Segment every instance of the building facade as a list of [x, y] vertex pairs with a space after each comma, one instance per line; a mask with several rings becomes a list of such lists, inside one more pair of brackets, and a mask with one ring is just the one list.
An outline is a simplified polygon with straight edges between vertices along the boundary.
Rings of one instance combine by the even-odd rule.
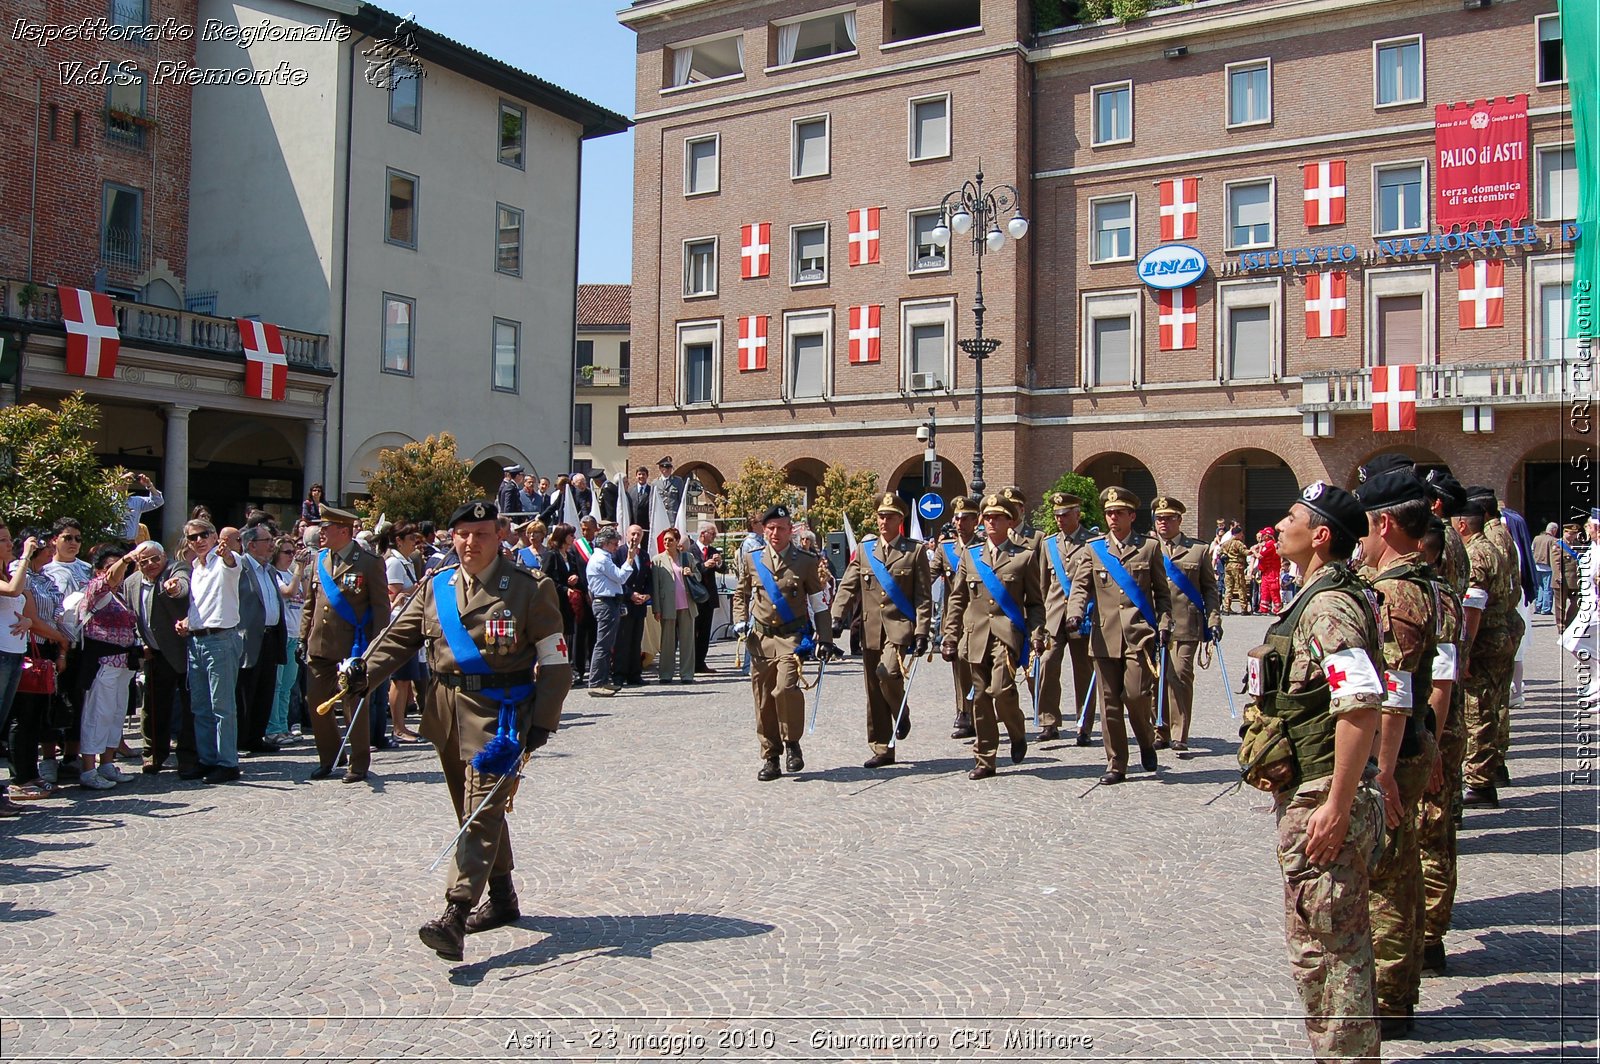
[[[972, 335], [973, 253], [965, 240], [942, 251], [924, 239], [923, 212], [975, 173], [1019, 186], [1030, 233], [983, 257], [986, 332], [1003, 342], [984, 367], [983, 440], [987, 482], [1018, 481], [1034, 498], [1064, 470], [1188, 501], [1197, 523], [1225, 517], [1270, 524], [1299, 485], [1318, 478], [1351, 484], [1363, 459], [1390, 448], [1449, 464], [1465, 482], [1490, 484], [1536, 519], [1554, 519], [1562, 453], [1579, 442], [1561, 407], [1576, 385], [1577, 345], [1565, 337], [1577, 179], [1554, 0], [1498, 0], [1481, 8], [1451, 0], [1210, 0], [1163, 8], [1130, 23], [1034, 27], [1031, 4], [1000, 0], [734, 5], [711, 0], [645, 0], [621, 14], [640, 36], [634, 381], [629, 441], [647, 453], [672, 436], [693, 441], [691, 458], [730, 476], [748, 452], [768, 455], [803, 485], [831, 462], [869, 468], [908, 494], [920, 488], [922, 450], [912, 434], [931, 408], [949, 496], [971, 478], [975, 367], [952, 342]], [[1440, 238], [1435, 106], [1527, 97], [1516, 171], [1529, 190], [1527, 216], [1496, 220], [1488, 232]], [[1414, 430], [1373, 431], [1373, 367], [1416, 366]], [[1204, 259], [1199, 279], [1172, 291], [1145, 283], [1139, 260], [1164, 245], [1159, 257]], [[770, 222], [770, 274], [747, 280], [736, 255], [750, 222]], [[807, 224], [826, 222], [823, 277], [801, 273]], [[876, 260], [856, 255], [859, 207], [878, 207]], [[862, 305], [879, 307], [876, 361], [857, 357]], [[824, 118], [825, 170], [805, 172], [812, 115]], [[807, 375], [808, 327], [821, 332], [823, 371]], [[740, 357], [759, 348], [747, 317], [766, 318], [765, 361]]]
[[573, 471], [587, 474], [598, 468], [614, 478], [628, 476], [626, 439], [628, 397], [631, 380], [630, 302], [631, 286], [611, 284], [579, 284], [574, 362], [575, 401], [573, 408]]

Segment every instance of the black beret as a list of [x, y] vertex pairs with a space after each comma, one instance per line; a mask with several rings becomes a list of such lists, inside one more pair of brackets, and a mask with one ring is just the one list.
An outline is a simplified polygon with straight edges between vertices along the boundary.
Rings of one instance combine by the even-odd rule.
[[1466, 487], [1465, 491], [1469, 501], [1480, 504], [1486, 517], [1493, 517], [1499, 514], [1498, 500], [1494, 489], [1486, 486], [1478, 485]]
[[1388, 452], [1376, 456], [1358, 468], [1358, 478], [1364, 482], [1387, 472], [1399, 470], [1414, 470], [1416, 463], [1414, 459], [1400, 452]]
[[1339, 487], [1318, 481], [1305, 488], [1300, 495], [1299, 503], [1322, 516], [1330, 525], [1356, 539], [1364, 537], [1368, 530], [1365, 514], [1361, 504], [1353, 494]]
[[1450, 473], [1436, 469], [1428, 472], [1424, 487], [1430, 498], [1439, 500], [1443, 504], [1444, 516], [1448, 518], [1458, 515], [1467, 502], [1467, 492]]
[[764, 523], [778, 519], [791, 519], [791, 514], [787, 506], [782, 504], [778, 504], [771, 507], [762, 515], [761, 520]]
[[1423, 500], [1427, 497], [1422, 483], [1412, 471], [1392, 470], [1369, 478], [1356, 489], [1355, 495], [1364, 510], [1369, 512], [1401, 504], [1406, 502]]
[[1453, 516], [1457, 516], [1481, 518], [1486, 518], [1488, 514], [1483, 502], [1479, 499], [1467, 499]]
[[479, 500], [464, 504], [452, 513], [447, 523], [447, 527], [453, 529], [458, 523], [469, 522], [494, 521], [498, 518], [498, 506], [493, 502]]

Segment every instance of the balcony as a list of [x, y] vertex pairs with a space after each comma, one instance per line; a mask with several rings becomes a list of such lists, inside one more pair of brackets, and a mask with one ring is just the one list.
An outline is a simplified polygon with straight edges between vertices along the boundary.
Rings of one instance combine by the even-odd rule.
[[627, 368], [618, 369], [614, 367], [596, 366], [579, 367], [575, 372], [575, 383], [578, 388], [628, 388], [631, 371]]
[[[1592, 369], [1581, 369], [1576, 358], [1429, 365], [1418, 366], [1418, 409], [1448, 409], [1472, 406], [1518, 406], [1559, 405], [1581, 388], [1586, 392], [1591, 387]], [[1298, 408], [1303, 413], [1366, 411], [1370, 406], [1371, 368], [1311, 372], [1302, 375], [1302, 398]]]
[[[237, 326], [233, 319], [166, 308], [113, 298], [112, 302], [123, 342], [132, 345], [150, 343], [222, 355], [244, 356]], [[62, 316], [55, 286], [33, 285], [31, 301], [24, 305], [21, 296], [28, 283], [17, 279], [0, 279], [0, 316], [20, 321], [59, 326]], [[331, 368], [328, 358], [328, 339], [325, 335], [300, 332], [280, 327], [287, 362], [291, 369], [328, 372]]]

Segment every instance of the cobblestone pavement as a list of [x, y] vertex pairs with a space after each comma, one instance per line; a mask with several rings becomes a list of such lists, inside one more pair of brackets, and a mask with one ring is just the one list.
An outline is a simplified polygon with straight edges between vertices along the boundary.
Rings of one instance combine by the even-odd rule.
[[[1104, 768], [1099, 750], [1050, 743], [989, 781], [968, 782], [965, 745], [949, 739], [950, 671], [937, 662], [916, 677], [914, 730], [895, 769], [868, 772], [858, 663], [831, 667], [805, 774], [761, 785], [747, 687], [729, 672], [730, 644], [721, 645], [710, 682], [593, 699], [576, 691], [557, 740], [532, 761], [512, 818], [523, 918], [517, 926], [470, 938], [466, 963], [450, 966], [417, 943], [415, 926], [439, 910], [444, 876], [426, 868], [453, 829], [432, 749], [420, 745], [375, 755], [371, 788], [298, 782], [314, 763], [308, 744], [247, 762], [243, 784], [215, 788], [145, 775], [104, 794], [66, 796], [1, 827], [0, 1059], [661, 1059], [1298, 1060], [1309, 1056], [1282, 942], [1281, 896], [1269, 815], [1254, 791], [1217, 796], [1234, 778], [1234, 734], [1215, 669], [1199, 676], [1198, 756], [1113, 788], [1089, 789]], [[1540, 618], [1502, 809], [1469, 812], [1447, 977], [1425, 981], [1416, 1038], [1386, 1046], [1389, 1058], [1502, 1061], [1596, 1058], [1596, 802], [1589, 726], [1581, 728], [1551, 624]], [[1235, 681], [1264, 622], [1231, 618], [1227, 654]]]

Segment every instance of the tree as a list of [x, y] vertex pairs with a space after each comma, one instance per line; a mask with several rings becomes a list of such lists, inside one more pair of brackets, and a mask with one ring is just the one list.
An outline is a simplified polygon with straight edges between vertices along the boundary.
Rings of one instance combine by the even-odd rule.
[[0, 410], [0, 516], [14, 533], [24, 525], [47, 525], [64, 516], [78, 519], [90, 539], [108, 535], [120, 537], [126, 512], [127, 491], [122, 467], [102, 468], [90, 439], [100, 423], [100, 410], [79, 392], [63, 400], [55, 410], [30, 403]]
[[367, 471], [370, 500], [363, 506], [367, 516], [387, 515], [391, 522], [429, 520], [441, 526], [459, 506], [484, 494], [470, 479], [470, 464], [457, 458], [456, 441], [451, 433], [445, 432], [395, 449], [385, 449], [380, 452], [378, 471]]
[[858, 537], [875, 529], [874, 516], [878, 494], [878, 474], [874, 471], [849, 472], [843, 465], [832, 465], [826, 471], [823, 482], [807, 512], [807, 520], [820, 539], [829, 532], [844, 531], [843, 517], [847, 514]]
[[800, 495], [798, 489], [786, 482], [781, 471], [772, 462], [749, 456], [743, 464], [737, 478], [725, 484], [725, 494], [717, 501], [716, 512], [719, 518], [742, 522], [752, 515], [759, 515], [775, 504], [786, 504], [793, 512], [799, 509]]
[[1040, 506], [1033, 513], [1033, 525], [1048, 536], [1060, 531], [1050, 501], [1050, 496], [1057, 492], [1069, 492], [1082, 500], [1082, 522], [1085, 526], [1105, 528], [1104, 517], [1098, 500], [1099, 490], [1095, 481], [1090, 477], [1067, 471], [1046, 492]]

